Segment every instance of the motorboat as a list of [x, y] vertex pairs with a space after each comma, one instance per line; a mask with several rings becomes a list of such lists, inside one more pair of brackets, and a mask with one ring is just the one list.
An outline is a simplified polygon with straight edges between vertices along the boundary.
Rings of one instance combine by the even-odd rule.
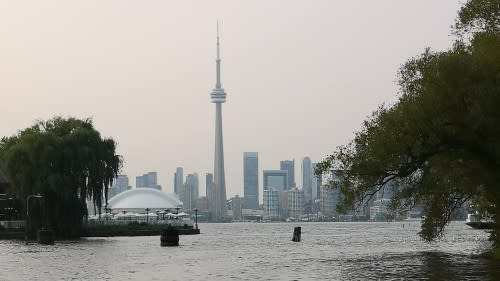
[[492, 218], [488, 216], [484, 216], [480, 214], [477, 212], [473, 213], [469, 213], [466, 221], [466, 225], [476, 229], [492, 229], [494, 224], [494, 222]]

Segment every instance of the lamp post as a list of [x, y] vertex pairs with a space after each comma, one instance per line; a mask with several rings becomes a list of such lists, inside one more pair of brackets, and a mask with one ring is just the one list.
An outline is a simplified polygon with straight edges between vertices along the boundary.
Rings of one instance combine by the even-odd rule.
[[163, 220], [165, 220], [165, 211], [167, 214], [170, 213], [170, 209], [165, 209], [167, 210], [164, 210], [163, 216]]
[[37, 195], [28, 195], [26, 199], [26, 215], [25, 232], [25, 241], [27, 244], [28, 240], [28, 231], [29, 213], [29, 203], [31, 198], [43, 198], [43, 196], [39, 194], [35, 194]]
[[149, 210], [151, 209], [147, 208], [145, 209], [146, 213], [146, 223], [148, 223], [149, 219], [148, 221], [149, 215]]
[[198, 229], [197, 218], [198, 208], [196, 208], [194, 209], [195, 213], [195, 229]]

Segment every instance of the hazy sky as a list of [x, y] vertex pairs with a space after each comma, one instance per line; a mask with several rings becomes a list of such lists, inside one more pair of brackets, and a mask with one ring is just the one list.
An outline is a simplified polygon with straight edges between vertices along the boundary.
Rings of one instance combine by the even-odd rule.
[[125, 159], [123, 173], [129, 175], [131, 184], [135, 186], [135, 177], [149, 171], [157, 171], [159, 182], [167, 192], [173, 192], [173, 175], [177, 166], [183, 166], [185, 174], [198, 171], [200, 178], [200, 195], [205, 193], [204, 173], [213, 171], [215, 105], [211, 103], [209, 94], [215, 85], [215, 53], [216, 19], [220, 21], [222, 68], [222, 83], [228, 95], [223, 108], [224, 141], [227, 195], [243, 194], [243, 151], [259, 151], [259, 169], [279, 169], [279, 160], [296, 159], [296, 184], [302, 183], [300, 167], [302, 158], [309, 155], [314, 163], [351, 139], [363, 120], [381, 103], [394, 101], [397, 95], [396, 76], [399, 65], [427, 48], [442, 49], [449, 47], [454, 39], [449, 34], [460, 2], [450, 0], [326, 1], [123, 1], [52, 1], [0, 1], [0, 135], [11, 135], [39, 120], [57, 116], [93, 117], [95, 125], [103, 136], [113, 137], [118, 143], [118, 151]]

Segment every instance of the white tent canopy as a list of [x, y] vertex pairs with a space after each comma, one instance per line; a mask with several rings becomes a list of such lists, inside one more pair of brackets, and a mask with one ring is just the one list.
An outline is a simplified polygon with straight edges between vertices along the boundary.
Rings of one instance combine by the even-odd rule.
[[152, 188], [138, 188], [126, 191], [119, 194], [110, 199], [108, 203], [113, 210], [134, 210], [134, 212], [139, 212], [147, 208], [151, 211], [169, 209], [174, 209], [183, 205], [183, 204], [175, 195], [166, 193]]

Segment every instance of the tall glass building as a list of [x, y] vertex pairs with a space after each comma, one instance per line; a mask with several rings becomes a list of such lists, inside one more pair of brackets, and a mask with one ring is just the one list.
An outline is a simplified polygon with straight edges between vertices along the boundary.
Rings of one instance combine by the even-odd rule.
[[284, 191], [288, 189], [288, 171], [284, 170], [264, 170], [263, 173], [263, 187], [264, 191], [272, 188], [279, 191]]
[[174, 176], [174, 191], [179, 197], [181, 194], [181, 190], [183, 186], [184, 179], [183, 176], [183, 168], [181, 167], [177, 167]]
[[285, 161], [280, 161], [280, 170], [284, 170], [287, 171], [288, 174], [287, 185], [285, 189], [288, 190], [294, 187], [296, 187], [295, 178], [295, 161], [293, 160], [283, 160]]
[[302, 179], [303, 181], [302, 186], [302, 190], [304, 194], [304, 197], [305, 203], [310, 202], [312, 199], [312, 166], [311, 161], [309, 157], [304, 157], [304, 158], [302, 162]]
[[243, 162], [244, 170], [244, 202], [243, 206], [247, 209], [259, 209], [259, 181], [258, 176], [259, 172], [258, 167], [258, 152], [244, 152]]

